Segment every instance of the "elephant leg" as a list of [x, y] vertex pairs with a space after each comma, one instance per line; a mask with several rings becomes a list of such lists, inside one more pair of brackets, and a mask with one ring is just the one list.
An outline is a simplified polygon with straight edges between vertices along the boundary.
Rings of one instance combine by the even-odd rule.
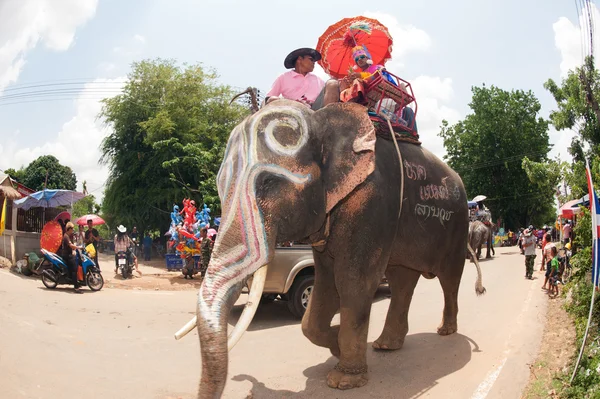
[[421, 274], [417, 271], [400, 266], [388, 266], [386, 273], [392, 296], [385, 323], [383, 330], [379, 338], [372, 344], [373, 348], [383, 350], [395, 350], [400, 349], [403, 345], [405, 337], [408, 331], [408, 313], [414, 290]]
[[329, 387], [345, 390], [364, 386], [368, 381], [368, 373], [366, 357], [368, 328], [371, 309], [375, 292], [380, 283], [384, 267], [382, 257], [378, 256], [373, 259], [366, 259], [368, 251], [358, 251], [354, 250], [346, 259], [337, 260], [335, 269], [336, 283], [340, 297], [340, 328], [338, 338], [340, 353], [339, 362], [329, 373], [327, 377], [327, 383]]
[[338, 342], [339, 326], [331, 326], [331, 320], [339, 308], [340, 301], [335, 284], [335, 280], [333, 270], [333, 259], [325, 254], [315, 253], [314, 259], [315, 263], [315, 282], [307, 310], [302, 319], [302, 330], [304, 334], [310, 341], [316, 345], [329, 348], [332, 354], [339, 358], [340, 352]]
[[442, 322], [437, 331], [439, 335], [449, 335], [455, 333], [458, 329], [457, 325], [458, 303], [458, 293], [462, 272], [457, 275], [451, 275], [447, 276], [443, 275], [438, 275], [444, 295], [444, 306]]
[[487, 244], [486, 259], [492, 258], [491, 257], [491, 249], [492, 245], [491, 238], [492, 240], [491, 228], [487, 236]]

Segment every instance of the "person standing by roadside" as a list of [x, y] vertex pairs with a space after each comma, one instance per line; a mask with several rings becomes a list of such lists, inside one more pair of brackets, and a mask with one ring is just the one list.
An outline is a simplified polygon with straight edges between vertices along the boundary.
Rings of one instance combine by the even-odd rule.
[[76, 240], [77, 245], [81, 246], [85, 246], [85, 235], [84, 226], [82, 225], [78, 225], [78, 233], [77, 231], [75, 242]]
[[150, 261], [151, 259], [152, 239], [147, 231], [143, 241], [144, 259], [146, 261]]
[[84, 248], [73, 243], [75, 234], [74, 231], [74, 224], [70, 222], [66, 224], [61, 246], [61, 255], [64, 261], [68, 268], [69, 273], [74, 286], [74, 291], [77, 293], [81, 293], [77, 276], [77, 268], [78, 268], [76, 260], [75, 250]]
[[201, 263], [202, 267], [201, 270], [201, 274], [203, 278], [207, 270], [210, 260], [212, 249], [212, 241], [208, 237], [207, 232], [207, 228], [205, 227], [201, 229]]
[[571, 227], [570, 221], [567, 220], [567, 221], [563, 228], [563, 234], [564, 244], [566, 244], [569, 242], [570, 242], [572, 230], [572, 225]]
[[523, 232], [522, 245], [524, 250], [525, 260], [526, 274], [524, 278], [533, 279], [533, 274], [534, 264], [536, 256], [536, 237], [532, 233], [531, 229], [527, 229]]
[[133, 252], [136, 257], [140, 254], [138, 252], [140, 242], [139, 238], [139, 234], [136, 226], [134, 226], [130, 235], [130, 237], [133, 243]]
[[99, 270], [100, 268], [98, 261], [98, 248], [99, 234], [97, 229], [93, 228], [93, 223], [92, 219], [87, 219], [87, 226], [88, 228], [85, 232], [85, 246], [92, 244], [95, 250], [96, 254], [94, 258], [94, 261]]
[[[546, 285], [549, 280], [551, 275], [551, 271], [550, 262], [554, 256], [552, 253], [553, 249], [552, 248], [556, 249], [556, 245], [553, 243], [548, 243], [542, 250], [542, 262], [546, 270], [544, 283], [541, 289], [546, 289]], [[544, 269], [540, 269], [541, 272]]]

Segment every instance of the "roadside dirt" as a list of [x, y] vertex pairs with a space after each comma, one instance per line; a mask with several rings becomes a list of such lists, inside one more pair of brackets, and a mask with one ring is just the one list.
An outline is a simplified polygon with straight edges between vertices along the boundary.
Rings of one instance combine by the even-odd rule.
[[576, 334], [573, 320], [564, 308], [565, 300], [561, 296], [553, 299], [547, 299], [550, 301], [546, 317], [546, 322], [539, 354], [534, 364], [530, 365], [530, 379], [527, 387], [523, 392], [522, 399], [558, 398], [556, 393], [562, 382], [554, 377], [559, 372], [568, 372], [568, 366], [576, 350], [575, 345]]
[[180, 271], [167, 271], [166, 264], [164, 259], [156, 259], [149, 261], [143, 261], [141, 257], [138, 258], [139, 266], [142, 275], [140, 276], [137, 272], [133, 271], [133, 278], [125, 280], [119, 275], [114, 272], [114, 255], [100, 254], [99, 261], [103, 276], [105, 280], [105, 287], [109, 288], [143, 290], [178, 291], [191, 290], [196, 290], [200, 287], [202, 280], [198, 273], [193, 279], [185, 279]]

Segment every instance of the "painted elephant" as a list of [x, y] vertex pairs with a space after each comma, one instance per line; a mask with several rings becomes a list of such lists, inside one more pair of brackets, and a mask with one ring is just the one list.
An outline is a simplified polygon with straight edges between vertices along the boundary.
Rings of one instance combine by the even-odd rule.
[[[489, 226], [480, 221], [469, 222], [469, 238], [468, 240], [471, 247], [476, 251], [476, 256], [478, 260], [481, 255], [481, 250], [483, 245], [486, 244], [487, 249], [486, 256], [487, 259], [492, 258], [490, 251], [495, 257], [495, 251], [493, 245], [493, 225]], [[469, 256], [468, 251], [466, 256], [470, 257]]]
[[[315, 284], [307, 311], [302, 321], [302, 331], [314, 344], [328, 348], [340, 361], [329, 374], [327, 382], [330, 387], [345, 389], [363, 386], [368, 378], [366, 359], [368, 326], [373, 296], [385, 274], [393, 296], [381, 336], [372, 344], [376, 349], [393, 350], [401, 348], [408, 330], [408, 312], [414, 289], [420, 277], [440, 279], [445, 302], [438, 334], [447, 335], [457, 331], [457, 296], [465, 262], [463, 249], [467, 247], [468, 219], [466, 194], [460, 177], [430, 152], [418, 145], [400, 142], [401, 163], [393, 141], [376, 138], [374, 128], [364, 107], [357, 104], [332, 104], [315, 112], [296, 102], [277, 100], [249, 117], [234, 129], [230, 137], [217, 182], [223, 210], [220, 228], [206, 276], [199, 292], [196, 317], [175, 335], [180, 338], [197, 325], [201, 346], [202, 368], [199, 398], [219, 398], [225, 386], [228, 364], [228, 352], [249, 325], [259, 301], [268, 263], [272, 259], [276, 242], [306, 239], [314, 244]], [[228, 315], [247, 280], [254, 273], [248, 302], [228, 340], [227, 331]], [[476, 290], [479, 295], [484, 292], [478, 264]], [[340, 311], [340, 325], [330, 326], [333, 315]]]

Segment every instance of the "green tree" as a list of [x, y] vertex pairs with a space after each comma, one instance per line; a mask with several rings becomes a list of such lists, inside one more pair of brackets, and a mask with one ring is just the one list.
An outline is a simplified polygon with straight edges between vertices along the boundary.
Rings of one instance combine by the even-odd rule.
[[545, 162], [549, 151], [548, 122], [539, 116], [540, 103], [531, 91], [526, 92], [519, 90], [509, 92], [493, 86], [472, 87], [473, 96], [470, 105], [472, 112], [452, 127], [444, 120], [440, 134], [447, 152], [446, 161], [462, 176], [469, 198], [482, 194], [487, 196], [486, 204], [490, 209], [494, 218], [502, 217], [507, 227], [512, 229], [531, 223], [540, 223], [545, 216], [547, 204], [553, 204], [553, 193], [540, 191], [531, 183], [521, 163], [525, 157], [534, 162]]
[[23, 180], [23, 176], [24, 170], [22, 167], [20, 170], [16, 170], [12, 168], [10, 168], [5, 170], [4, 169], [4, 173], [9, 176], [14, 180], [20, 182]]
[[[557, 103], [558, 109], [551, 112], [550, 117], [551, 122], [558, 131], [568, 129], [576, 130], [577, 134], [574, 138], [569, 149], [570, 154], [574, 157], [574, 161], [579, 162], [584, 160], [584, 156], [588, 156], [598, 153], [600, 142], [600, 126], [594, 104], [600, 97], [600, 73], [593, 65], [593, 58], [587, 57], [584, 65], [569, 72], [559, 88], [556, 82], [550, 79], [544, 84], [545, 88], [550, 91]], [[590, 97], [587, 88], [591, 91], [593, 97]], [[587, 145], [588, 151], [584, 150]]]
[[76, 176], [71, 168], [60, 164], [57, 158], [51, 155], [44, 155], [31, 162], [27, 167], [17, 170], [9, 169], [4, 172], [20, 183], [36, 191], [43, 190], [47, 179], [46, 189], [59, 189], [76, 190], [77, 181]]
[[100, 211], [100, 205], [96, 203], [95, 197], [92, 195], [87, 195], [87, 196], [73, 204], [72, 220], [75, 220], [80, 217], [84, 215], [91, 214], [98, 214]]
[[102, 143], [102, 162], [109, 164], [110, 172], [103, 203], [104, 214], [110, 215], [110, 224], [136, 225], [140, 229], [166, 229], [170, 209], [174, 203], [180, 204], [184, 197], [194, 198], [197, 204], [207, 203], [213, 210], [213, 215], [218, 214], [220, 207], [215, 181], [229, 134], [233, 128], [248, 111], [236, 104], [230, 106], [229, 101], [234, 94], [230, 88], [218, 83], [216, 73], [197, 65], [178, 67], [174, 61], [157, 59], [134, 63], [122, 95], [104, 100], [104, 106], [100, 115], [113, 131]]

